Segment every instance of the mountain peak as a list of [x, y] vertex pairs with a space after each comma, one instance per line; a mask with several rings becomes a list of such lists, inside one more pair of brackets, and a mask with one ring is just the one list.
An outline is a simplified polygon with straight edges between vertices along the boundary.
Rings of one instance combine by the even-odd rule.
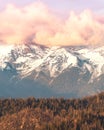
[[[59, 88], [58, 91], [60, 92], [77, 91], [77, 89], [82, 87], [88, 86], [87, 90], [88, 89], [90, 89], [89, 86], [95, 86], [95, 81], [98, 86], [98, 91], [101, 87], [101, 90], [103, 85], [104, 67], [104, 46], [96, 48], [82, 47], [83, 46], [65, 47], [56, 46], [54, 47], [45, 47], [40, 45], [34, 44], [20, 44], [16, 45], [0, 45], [0, 68], [1, 68], [0, 72], [6, 70], [6, 72], [15, 72], [9, 70], [15, 70], [16, 73], [13, 73], [9, 75], [15, 74], [10, 78], [12, 79], [16, 78], [17, 79], [19, 78], [20, 80], [27, 79], [38, 82], [47, 86], [54, 86], [55, 89]], [[90, 88], [95, 91], [94, 87]], [[75, 87], [77, 86], [78, 88]]]

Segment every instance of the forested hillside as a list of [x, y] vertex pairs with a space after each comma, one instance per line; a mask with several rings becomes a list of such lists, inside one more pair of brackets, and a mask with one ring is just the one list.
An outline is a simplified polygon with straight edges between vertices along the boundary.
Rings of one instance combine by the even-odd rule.
[[67, 99], [61, 98], [55, 99], [57, 98], [43, 99], [37, 99], [32, 97], [27, 99], [1, 99], [0, 102], [0, 130], [104, 130], [104, 92], [97, 95], [80, 99]]

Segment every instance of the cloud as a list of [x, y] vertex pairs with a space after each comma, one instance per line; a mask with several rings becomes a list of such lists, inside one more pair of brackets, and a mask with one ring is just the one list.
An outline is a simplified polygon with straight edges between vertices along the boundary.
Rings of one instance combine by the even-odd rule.
[[91, 11], [87, 10], [84, 11], [79, 14], [74, 13], [76, 12], [71, 11], [68, 18], [61, 18], [55, 14], [46, 6], [40, 2], [36, 2], [34, 3], [24, 7], [17, 7], [11, 4], [8, 5], [5, 10], [1, 11], [0, 14], [0, 40], [2, 43], [11, 44], [24, 43], [29, 41], [30, 42], [36, 42], [36, 43], [48, 46], [57, 46], [80, 45], [85, 45], [90, 44], [94, 45], [102, 43], [104, 43], [104, 16], [98, 16], [94, 15]]

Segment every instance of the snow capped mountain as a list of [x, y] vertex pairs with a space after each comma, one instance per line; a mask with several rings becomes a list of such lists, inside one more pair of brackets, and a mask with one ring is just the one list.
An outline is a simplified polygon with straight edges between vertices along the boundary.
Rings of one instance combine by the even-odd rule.
[[3, 70], [7, 65], [7, 63], [11, 64], [12, 68], [13, 66], [21, 76], [25, 76], [25, 77], [32, 73], [34, 70], [39, 73], [40, 71], [44, 70], [48, 70], [49, 72], [49, 76], [52, 77], [56, 77], [64, 71], [65, 69], [73, 67], [77, 67], [83, 69], [81, 70], [86, 70], [87, 68], [92, 75], [94, 79], [104, 73], [104, 58], [103, 54], [104, 50], [104, 47], [100, 47], [96, 49], [95, 48], [91, 48], [91, 49], [84, 47], [86, 48], [76, 50], [77, 47], [73, 47], [68, 50], [66, 48], [62, 47], [58, 47], [46, 48], [47, 47], [42, 48], [41, 46], [33, 45], [34, 44], [29, 45], [25, 45], [25, 44], [23, 45], [14, 45], [0, 46], [0, 68]]
[[[47, 48], [49, 47], [47, 47], [35, 44], [21, 44], [17, 45], [0, 45], [0, 69], [1, 73], [7, 73], [11, 74], [9, 82], [12, 78], [12, 80], [15, 85], [15, 80], [17, 81], [16, 84], [21, 81], [21, 82], [25, 80], [23, 79], [28, 79], [34, 81], [32, 82], [36, 82], [46, 85], [44, 86], [52, 87], [52, 90], [58, 91], [58, 93], [69, 93], [79, 93], [82, 95], [88, 95], [88, 93], [92, 94], [93, 92], [100, 91], [104, 90], [104, 85], [102, 80], [104, 79], [104, 46], [95, 48], [93, 47], [84, 47], [80, 46], [72, 47], [57, 47], [59, 46]], [[95, 85], [95, 81], [96, 83], [98, 86]]]

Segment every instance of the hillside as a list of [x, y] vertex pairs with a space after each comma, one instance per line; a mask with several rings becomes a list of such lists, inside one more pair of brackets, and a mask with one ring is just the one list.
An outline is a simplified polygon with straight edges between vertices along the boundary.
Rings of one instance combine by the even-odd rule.
[[36, 99], [32, 97], [33, 98], [23, 99], [1, 99], [0, 102], [0, 130], [104, 130], [104, 92], [94, 96], [88, 97], [81, 99], [66, 99], [62, 98], [56, 99], [57, 98], [43, 99]]

